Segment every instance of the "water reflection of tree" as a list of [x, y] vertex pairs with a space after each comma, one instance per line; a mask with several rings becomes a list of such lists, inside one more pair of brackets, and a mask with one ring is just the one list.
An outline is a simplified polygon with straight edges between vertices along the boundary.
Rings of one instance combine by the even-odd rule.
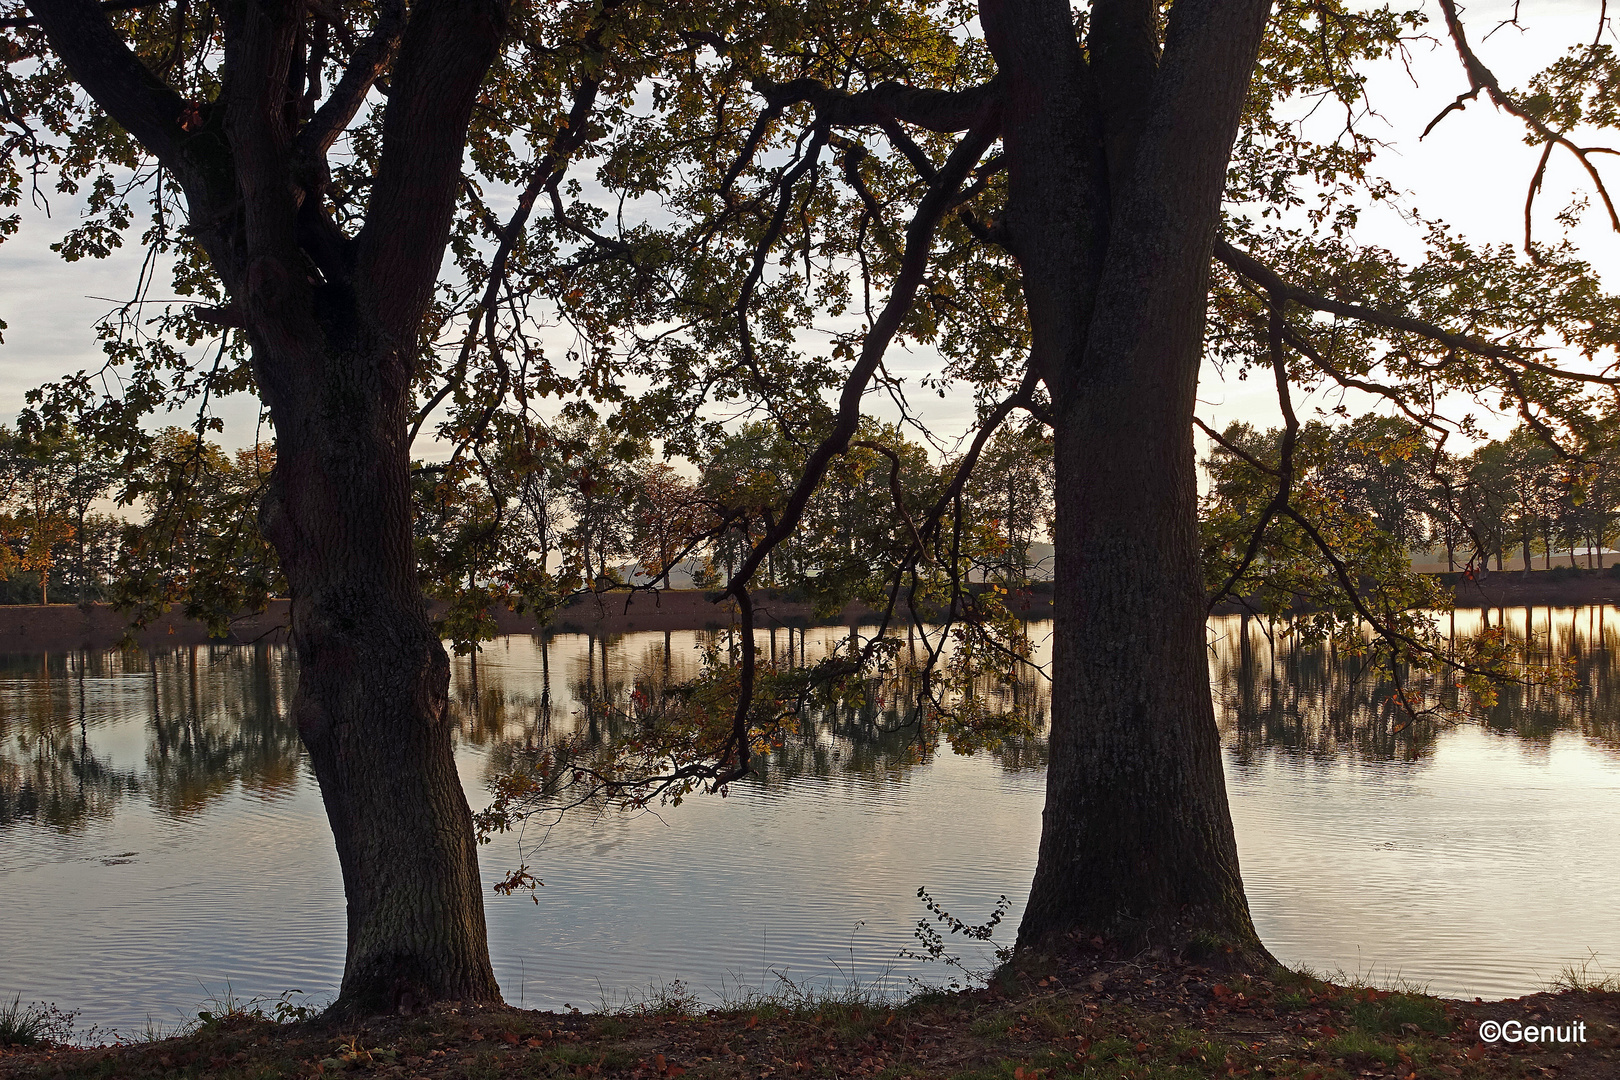
[[235, 786], [264, 798], [290, 792], [297, 784], [302, 748], [288, 709], [294, 679], [288, 651], [283, 646], [200, 646], [158, 655], [151, 662], [152, 691], [146, 781], [152, 803], [157, 809], [176, 817], [198, 813]]
[[[585, 638], [560, 667], [552, 668], [550, 639], [537, 639], [543, 671], [560, 674], [559, 700], [568, 704], [555, 710], [547, 688], [517, 690], [487, 663], [480, 666], [476, 689], [469, 664], [457, 667], [452, 701], [463, 739], [488, 748], [484, 777], [492, 783], [566, 743], [572, 751], [605, 752], [643, 737], [647, 726], [667, 722], [672, 700], [703, 670], [699, 657], [707, 653], [718, 663], [728, 663], [740, 649], [734, 631], [712, 629], [690, 635], [695, 649], [675, 649], [670, 633]], [[749, 783], [775, 787], [806, 777], [856, 776], [880, 780], [898, 780], [939, 751], [939, 729], [922, 706], [923, 688], [910, 674], [903, 643], [900, 660], [884, 675], [846, 684], [834, 695], [811, 698], [797, 715], [782, 724]], [[1046, 758], [1045, 727], [1050, 695], [1043, 676], [1032, 668], [1011, 687], [985, 686], [983, 692], [997, 707], [1027, 711], [1036, 736], [1006, 739], [986, 753], [1010, 770], [1044, 767]], [[802, 627], [779, 627], [759, 638], [762, 671], [804, 671], [841, 643], [835, 634], [822, 634], [812, 642]]]
[[1543, 663], [1570, 660], [1576, 684], [1574, 690], [1559, 692], [1543, 686], [1507, 687], [1486, 719], [1493, 730], [1509, 731], [1528, 739], [1547, 739], [1556, 731], [1578, 731], [1587, 738], [1602, 745], [1620, 748], [1620, 687], [1617, 683], [1615, 657], [1620, 654], [1620, 622], [1611, 609], [1579, 609], [1569, 623], [1550, 631], [1544, 624], [1525, 637], [1524, 625], [1510, 613], [1499, 613], [1497, 625], [1504, 623], [1519, 641], [1528, 641], [1530, 659]]
[[0, 660], [0, 763], [0, 829], [26, 819], [62, 832], [81, 831], [93, 821], [110, 817], [122, 798], [139, 790], [138, 778], [132, 771], [115, 768], [105, 756], [94, 752], [89, 737], [85, 682], [88, 664], [81, 655], [44, 654], [35, 656], [8, 656]]
[[[80, 831], [96, 819], [110, 817], [124, 799], [143, 795], [158, 812], [173, 816], [193, 815], [235, 786], [264, 797], [288, 791], [296, 784], [301, 752], [295, 728], [287, 718], [292, 679], [288, 653], [280, 646], [184, 648], [154, 655], [118, 651], [7, 657], [0, 660], [0, 828], [26, 819], [66, 832]], [[144, 715], [147, 738], [144, 769], [114, 767], [108, 754], [97, 749], [104, 728]]]
[[[1374, 760], [1418, 760], [1432, 752], [1445, 721], [1435, 718], [1412, 719], [1394, 698], [1392, 682], [1360, 657], [1342, 654], [1332, 643], [1300, 644], [1289, 634], [1286, 622], [1272, 624], [1237, 616], [1216, 621], [1211, 669], [1218, 714], [1225, 742], [1243, 762], [1267, 747], [1325, 760], [1346, 752]], [[1492, 728], [1532, 740], [1549, 738], [1556, 731], [1576, 731], [1605, 745], [1620, 746], [1620, 695], [1616, 688], [1613, 655], [1620, 646], [1620, 632], [1611, 613], [1605, 621], [1600, 610], [1582, 611], [1555, 633], [1547, 631], [1544, 608], [1542, 626], [1526, 636], [1534, 616], [1527, 612], [1497, 612], [1486, 624], [1503, 629], [1532, 665], [1570, 662], [1576, 688], [1566, 691], [1543, 685], [1504, 685], [1497, 702], [1482, 719]], [[1455, 707], [1460, 703], [1454, 690], [1436, 687], [1440, 704]]]
[[551, 692], [552, 635], [536, 635], [534, 639], [542, 663], [537, 685], [515, 687], [498, 665], [458, 663], [452, 673], [450, 712], [460, 742], [486, 749], [485, 773], [487, 778], [511, 767], [517, 755], [542, 745], [551, 729], [553, 713], [553, 696]]
[[[924, 687], [913, 677], [911, 665], [904, 665], [885, 676], [873, 677], [830, 700], [813, 704], [800, 715], [797, 727], [769, 757], [759, 779], [768, 785], [803, 777], [823, 778], [841, 774], [896, 781], [941, 750], [939, 726], [927, 707]], [[1008, 689], [985, 680], [979, 689], [999, 710], [1026, 710], [1034, 735], [1004, 738], [983, 751], [1009, 771], [1045, 767], [1047, 756], [1045, 733], [1050, 688], [1038, 673], [1030, 669]]]

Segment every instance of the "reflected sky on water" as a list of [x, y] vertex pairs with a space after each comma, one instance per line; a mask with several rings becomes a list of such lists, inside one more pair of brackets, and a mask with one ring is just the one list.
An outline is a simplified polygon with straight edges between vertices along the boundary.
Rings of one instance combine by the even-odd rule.
[[[1262, 937], [1282, 960], [1379, 978], [1403, 977], [1451, 994], [1498, 996], [1527, 992], [1595, 950], [1600, 965], [1620, 968], [1620, 856], [1607, 841], [1620, 827], [1620, 703], [1612, 669], [1620, 648], [1620, 611], [1533, 609], [1487, 614], [1550, 657], [1575, 656], [1578, 692], [1509, 691], [1486, 723], [1406, 725], [1377, 680], [1325, 647], [1292, 647], [1285, 629], [1231, 616], [1211, 621], [1211, 667], [1246, 883]], [[296, 673], [287, 650], [274, 646], [210, 646], [156, 654], [12, 655], [0, 659], [0, 991], [85, 1010], [83, 1019], [129, 1033], [194, 1014], [210, 995], [333, 994], [342, 968], [343, 922], [341, 884], [320, 800], [287, 714]], [[652, 814], [578, 811], [548, 833], [530, 829], [538, 898], [487, 896], [496, 973], [513, 1004], [593, 1007], [677, 978], [708, 999], [790, 980], [886, 982], [897, 991], [929, 970], [897, 957], [922, 910], [915, 891], [924, 885], [954, 914], [980, 922], [1003, 892], [1015, 901], [1001, 936], [1011, 939], [1032, 872], [1045, 774], [1042, 737], [965, 758], [933, 745], [895, 695], [872, 692], [863, 706], [842, 705], [788, 738], [759, 779]], [[728, 648], [724, 632], [504, 638], [454, 667], [457, 759], [473, 807], [488, 802], [488, 781], [528, 747], [576, 730], [612, 738], [613, 704], [698, 673], [704, 648]], [[835, 627], [760, 635], [762, 658], [811, 663], [849, 632]], [[482, 850], [485, 879], [497, 881], [518, 857], [508, 837]], [[1046, 687], [1034, 675], [1016, 693], [1045, 731]], [[1477, 632], [1481, 614], [1458, 612], [1458, 634]], [[1049, 626], [1033, 627], [1044, 657]]]

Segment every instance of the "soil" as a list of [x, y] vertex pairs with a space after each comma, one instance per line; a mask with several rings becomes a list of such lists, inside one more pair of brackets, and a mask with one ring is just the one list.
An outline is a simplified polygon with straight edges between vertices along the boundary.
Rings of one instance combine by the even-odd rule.
[[[612, 1014], [536, 1012], [507, 1007], [441, 1005], [414, 1016], [332, 1023], [319, 1020], [280, 1025], [242, 1008], [210, 1019], [182, 1037], [93, 1048], [0, 1049], [0, 1080], [203, 1078], [273, 1080], [337, 1075], [438, 1080], [505, 1077], [658, 1078], [914, 1077], [959, 1080], [1189, 1080], [1218, 1077], [1285, 1077], [1294, 1080], [1471, 1080], [1488, 1077], [1611, 1080], [1620, 1075], [1620, 993], [1586, 990], [1488, 1003], [1444, 1000], [1415, 992], [1336, 985], [1279, 968], [1268, 977], [1223, 975], [1217, 968], [1149, 954], [1122, 960], [1081, 941], [1064, 959], [1001, 976], [986, 990], [925, 994], [894, 1006], [870, 997], [757, 999], [714, 1010], [695, 1010], [676, 984], [638, 1008]], [[1585, 1042], [1530, 1046], [1481, 1043], [1477, 1033], [1482, 1020], [1585, 1027]]]
[[[49, 605], [0, 605], [0, 653], [34, 653], [108, 649], [120, 645], [128, 634], [142, 651], [185, 645], [222, 642], [209, 637], [207, 625], [174, 612], [163, 616], [141, 631], [130, 632], [128, 617], [106, 605], [53, 604]], [[266, 613], [241, 615], [233, 621], [231, 632], [223, 643], [245, 644], [257, 641], [286, 641], [288, 601], [272, 601]]]
[[1521, 572], [1492, 573], [1479, 580], [1464, 579], [1461, 575], [1442, 575], [1453, 580], [1457, 606], [1461, 608], [1507, 608], [1531, 606], [1569, 607], [1597, 604], [1620, 604], [1620, 577], [1610, 572], [1583, 571], [1573, 572], [1563, 567], [1550, 571], [1534, 571], [1527, 577]]
[[[612, 592], [587, 596], [561, 609], [549, 623], [502, 608], [492, 612], [502, 635], [529, 635], [543, 632], [609, 635], [631, 632], [723, 629], [736, 624], [737, 609], [734, 600], [717, 603], [702, 591], [666, 590], [659, 592]], [[54, 652], [117, 647], [130, 633], [126, 618], [106, 605], [0, 605], [0, 654]], [[290, 602], [273, 599], [265, 612], [239, 615], [225, 638], [210, 638], [206, 625], [171, 612], [131, 636], [136, 647], [147, 650], [186, 645], [286, 642]], [[880, 613], [862, 604], [850, 604], [833, 619], [817, 619], [811, 605], [761, 593], [755, 597], [755, 619], [758, 627], [871, 624], [879, 621]], [[1033, 621], [1051, 617], [1051, 593], [1014, 594], [1009, 605]], [[896, 622], [903, 626], [906, 615], [903, 610], [896, 613]]]

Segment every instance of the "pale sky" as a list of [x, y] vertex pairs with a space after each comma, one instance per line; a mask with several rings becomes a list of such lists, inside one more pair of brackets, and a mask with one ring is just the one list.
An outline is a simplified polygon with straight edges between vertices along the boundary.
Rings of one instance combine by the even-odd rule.
[[[1447, 118], [1426, 141], [1417, 140], [1427, 122], [1467, 84], [1433, 2], [1426, 4], [1435, 41], [1414, 43], [1409, 63], [1416, 88], [1403, 65], [1389, 62], [1373, 72], [1369, 95], [1380, 116], [1364, 118], [1361, 128], [1390, 144], [1373, 168], [1408, 193], [1407, 204], [1430, 217], [1441, 217], [1473, 241], [1519, 242], [1524, 194], [1539, 151], [1522, 143], [1522, 125], [1480, 101]], [[66, 264], [49, 249], [79, 213], [76, 201], [53, 195], [51, 217], [25, 206], [22, 232], [0, 245], [0, 316], [10, 325], [0, 350], [0, 417], [9, 422], [22, 406], [26, 390], [64, 373], [101, 364], [93, 324], [132, 290], [141, 256], [133, 246], [106, 260]], [[1464, 12], [1474, 45], [1507, 87], [1518, 85], [1575, 41], [1589, 40], [1596, 24], [1597, 3], [1556, 0], [1522, 4], [1523, 32], [1508, 26], [1482, 42], [1485, 34], [1513, 5], [1495, 0]], [[1270, 381], [1223, 381], [1211, 367], [1201, 385], [1199, 417], [1217, 427], [1235, 419], [1274, 425], [1278, 417]], [[1538, 206], [1538, 236], [1551, 238], [1554, 214], [1569, 203], [1574, 191], [1590, 191], [1569, 155], [1556, 152]], [[1620, 270], [1620, 238], [1611, 233], [1596, 205], [1578, 234], [1588, 258], [1614, 282]], [[1363, 240], [1406, 254], [1418, 253], [1421, 233], [1388, 211], [1368, 213], [1359, 233]], [[919, 390], [911, 399], [940, 432], [962, 431], [972, 415], [967, 393], [942, 401]], [[251, 441], [258, 407], [240, 396], [220, 405], [229, 427], [224, 441], [235, 446]], [[932, 355], [892, 349], [887, 366], [910, 383], [935, 367]], [[1294, 401], [1302, 419], [1339, 399], [1319, 395]], [[1511, 417], [1494, 422], [1480, 414], [1498, 435], [1512, 427]], [[1324, 123], [1336, 129], [1341, 115], [1335, 106]], [[1374, 404], [1350, 398], [1353, 413]], [[153, 297], [167, 297], [161, 273]], [[1620, 163], [1611, 166], [1615, 186], [1620, 189]], [[158, 422], [186, 423], [183, 413]]]

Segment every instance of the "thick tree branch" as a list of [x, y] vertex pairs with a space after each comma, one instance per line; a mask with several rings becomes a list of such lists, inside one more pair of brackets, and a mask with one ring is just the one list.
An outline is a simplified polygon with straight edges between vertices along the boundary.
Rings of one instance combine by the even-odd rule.
[[241, 290], [248, 322], [264, 334], [271, 326], [278, 335], [307, 320], [306, 281], [299, 238], [298, 199], [288, 179], [294, 118], [287, 116], [288, 77], [304, 12], [294, 0], [267, 0], [261, 3], [227, 5], [223, 12], [225, 45], [224, 76], [214, 109], [219, 110], [235, 168], [242, 232], [231, 236], [238, 266], [216, 262], [216, 268], [233, 290]]
[[1390, 310], [1336, 300], [1293, 286], [1268, 266], [1222, 239], [1216, 238], [1214, 256], [1235, 273], [1252, 281], [1272, 295], [1314, 310], [1390, 329], [1414, 334], [1453, 349], [1509, 363], [1551, 377], [1608, 386], [1620, 386], [1620, 377], [1584, 373], [1559, 368], [1530, 359], [1518, 350], [1469, 335], [1447, 330], [1433, 323]]
[[1006, 158], [1006, 190], [1000, 222], [987, 229], [989, 237], [1015, 255], [1019, 263], [1031, 339], [1044, 342], [1036, 361], [1055, 403], [1065, 408], [1064, 391], [1079, 356], [1109, 244], [1109, 208], [1118, 202], [1108, 190], [1107, 155], [1098, 120], [1095, 82], [1080, 44], [1069, 4], [1046, 0], [980, 0], [980, 15], [987, 44], [995, 57], [1003, 93], [1002, 151]]
[[1111, 191], [1120, 192], [1128, 186], [1134, 166], [1137, 140], [1147, 120], [1158, 61], [1159, 44], [1157, 34], [1158, 4], [1151, 0], [1096, 0], [1092, 8], [1087, 48], [1106, 142]]
[[298, 135], [295, 146], [297, 168], [301, 180], [324, 182], [325, 167], [324, 155], [355, 116], [373, 85], [393, 57], [405, 24], [405, 5], [403, 0], [385, 0], [379, 6], [376, 24], [370, 34], [355, 48], [343, 73], [329, 95]]
[[474, 101], [506, 27], [507, 10], [504, 0], [423, 0], [411, 9], [394, 68], [396, 74], [383, 121], [383, 147], [365, 225], [359, 234], [358, 287], [380, 326], [414, 357], [416, 332], [435, 283], [457, 197], [467, 130]]
[[208, 188], [189, 152], [208, 136], [190, 133], [181, 125], [192, 106], [148, 69], [113, 29], [106, 17], [107, 8], [90, 0], [32, 0], [30, 7], [53, 48], [77, 81], [102, 109], [135, 138], [177, 177], [190, 196], [200, 195]]
[[883, 126], [896, 120], [936, 132], [964, 131], [973, 126], [999, 91], [996, 81], [960, 91], [917, 89], [895, 82], [885, 82], [867, 90], [853, 93], [832, 89], [815, 80], [806, 78], [780, 84], [761, 78], [753, 81], [754, 89], [765, 98], [770, 109], [778, 112], [790, 104], [807, 102], [815, 109], [818, 120], [830, 126]]
[[926, 154], [893, 118], [887, 118], [879, 122], [890, 142], [902, 153], [913, 166], [924, 183], [932, 183], [937, 176], [937, 170]]

